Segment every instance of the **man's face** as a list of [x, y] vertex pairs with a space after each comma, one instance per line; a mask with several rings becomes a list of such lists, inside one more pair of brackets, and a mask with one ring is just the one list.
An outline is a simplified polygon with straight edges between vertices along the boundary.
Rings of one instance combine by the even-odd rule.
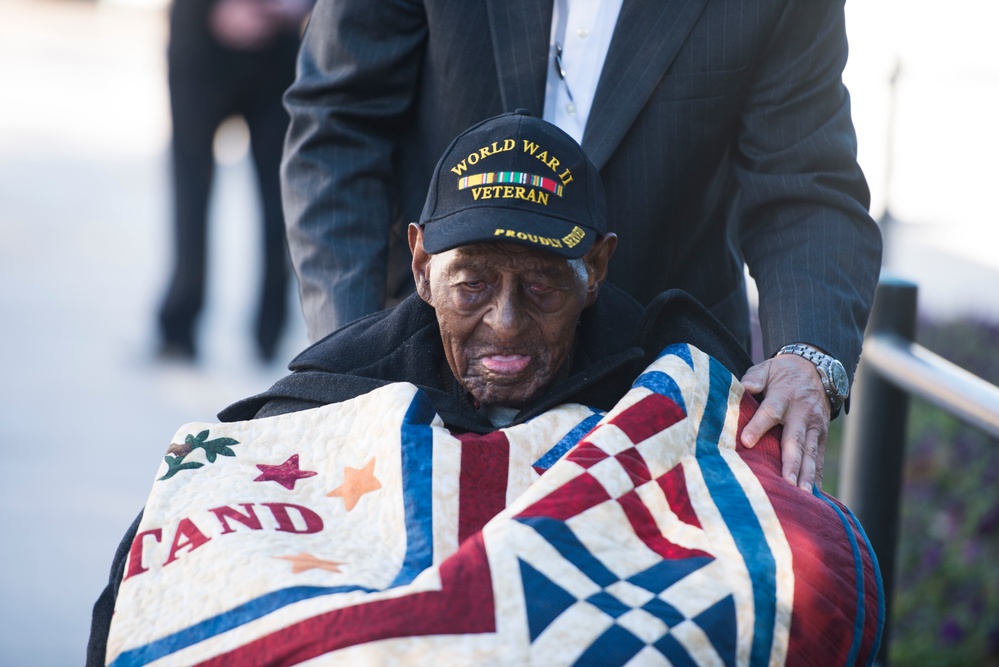
[[420, 296], [436, 310], [446, 358], [454, 375], [465, 389], [483, 405], [523, 406], [548, 386], [569, 355], [580, 313], [595, 296], [599, 280], [586, 260], [571, 261], [515, 244], [493, 243], [473, 244], [435, 255], [427, 255], [422, 250], [422, 239], [416, 244], [411, 230], [411, 244], [414, 248], [414, 271]]

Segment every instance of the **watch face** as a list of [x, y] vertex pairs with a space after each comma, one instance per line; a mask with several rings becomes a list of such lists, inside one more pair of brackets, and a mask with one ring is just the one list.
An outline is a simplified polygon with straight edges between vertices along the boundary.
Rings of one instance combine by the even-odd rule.
[[830, 365], [830, 379], [835, 390], [841, 397], [845, 398], [849, 393], [849, 381], [844, 366], [839, 362], [835, 360]]

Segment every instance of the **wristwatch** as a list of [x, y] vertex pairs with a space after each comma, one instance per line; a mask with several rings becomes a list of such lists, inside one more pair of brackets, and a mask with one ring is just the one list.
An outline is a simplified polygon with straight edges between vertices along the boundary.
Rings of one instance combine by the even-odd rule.
[[781, 348], [775, 356], [783, 354], [794, 354], [802, 357], [815, 365], [824, 389], [831, 405], [831, 418], [836, 418], [850, 392], [850, 383], [845, 369], [841, 362], [809, 345], [800, 343], [786, 345]]

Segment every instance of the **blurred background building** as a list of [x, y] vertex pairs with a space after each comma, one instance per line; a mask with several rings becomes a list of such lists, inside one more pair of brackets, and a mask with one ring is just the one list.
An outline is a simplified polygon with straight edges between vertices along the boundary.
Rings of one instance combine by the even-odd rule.
[[[0, 667], [82, 664], [92, 604], [103, 587], [117, 541], [142, 505], [166, 446], [182, 423], [215, 420], [214, 414], [228, 403], [266, 388], [307, 340], [294, 295], [290, 323], [273, 367], [257, 364], [251, 335], [259, 257], [257, 226], [242, 222], [259, 214], [243, 124], [226, 123], [216, 137], [217, 179], [211, 210], [209, 280], [199, 366], [178, 366], [153, 363], [155, 310], [169, 259], [169, 120], [165, 70], [166, 14], [161, 0], [0, 0], [0, 454]], [[999, 23], [999, 5], [988, 0], [957, 0], [944, 6], [924, 0], [866, 0], [846, 6], [852, 53], [846, 74], [860, 142], [860, 158], [873, 192], [872, 214], [886, 222], [886, 268], [919, 284], [921, 317], [940, 355], [958, 348], [966, 368], [999, 382], [999, 209], [994, 202], [999, 152], [999, 44], [992, 34]], [[999, 664], [999, 469], [999, 448], [918, 409], [908, 486], [923, 494], [903, 526], [911, 600], [896, 605], [914, 635], [924, 635], [900, 650], [898, 664]], [[960, 544], [955, 556], [944, 550], [947, 543]], [[937, 498], [940, 493], [956, 501], [953, 508]]]

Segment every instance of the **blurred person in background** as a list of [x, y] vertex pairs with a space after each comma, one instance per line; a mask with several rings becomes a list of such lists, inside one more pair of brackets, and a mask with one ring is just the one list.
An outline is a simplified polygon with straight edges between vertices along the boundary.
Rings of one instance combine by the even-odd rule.
[[173, 198], [173, 264], [169, 284], [159, 311], [161, 359], [195, 360], [198, 352], [196, 322], [204, 302], [207, 262], [207, 214], [215, 164], [213, 142], [217, 128], [230, 116], [241, 115], [247, 123], [261, 202], [263, 233], [263, 268], [255, 330], [257, 353], [262, 361], [272, 361], [285, 322], [289, 270], [280, 195], [279, 166], [288, 117], [281, 104], [281, 96], [292, 81], [302, 22], [311, 7], [311, 0], [174, 0], [170, 10], [170, 35], [168, 52], [169, 88], [173, 130], [172, 153]]

